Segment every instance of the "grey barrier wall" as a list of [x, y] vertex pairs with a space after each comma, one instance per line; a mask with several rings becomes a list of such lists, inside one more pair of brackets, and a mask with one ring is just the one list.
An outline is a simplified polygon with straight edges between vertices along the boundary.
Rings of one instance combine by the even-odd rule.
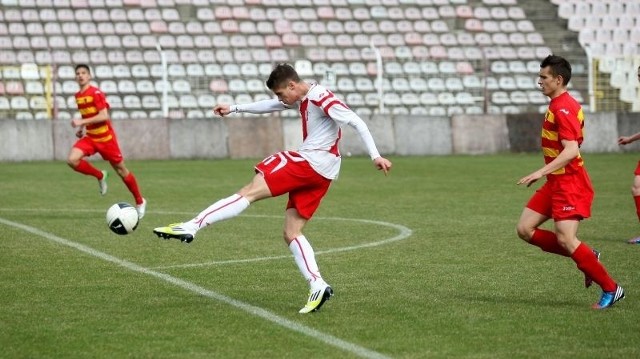
[[457, 115], [459, 116], [453, 116], [451, 121], [453, 149], [453, 153], [458, 154], [489, 154], [509, 151], [509, 145], [508, 130], [506, 124], [506, 118], [503, 116], [493, 116], [489, 115], [481, 116]]
[[447, 155], [453, 152], [451, 127], [449, 117], [433, 117], [426, 119], [418, 117], [408, 116], [397, 116], [393, 122], [395, 147], [395, 151], [389, 152], [399, 155]]
[[[227, 117], [223, 119], [150, 119], [120, 120], [112, 121], [126, 159], [249, 158], [261, 158], [282, 149], [295, 150], [302, 141], [302, 135], [300, 119], [246, 115]], [[506, 152], [539, 152], [542, 114], [516, 114], [510, 115], [458, 115], [451, 117], [381, 116], [364, 118], [377, 144], [379, 151], [384, 155], [412, 155], [487, 154]], [[76, 140], [75, 131], [67, 121], [17, 120], [0, 120], [0, 161], [66, 160], [70, 148]], [[585, 152], [640, 151], [640, 141], [624, 147], [617, 146], [617, 136], [640, 133], [640, 113], [586, 113], [585, 118], [585, 141], [581, 149]], [[340, 151], [346, 155], [366, 155], [367, 151], [356, 132], [348, 125], [343, 129]]]
[[0, 120], [0, 161], [19, 161], [42, 160], [53, 160], [53, 155], [54, 147], [51, 122], [47, 121], [28, 121]]
[[[617, 126], [618, 134], [622, 136], [628, 136], [638, 132], [640, 132], [640, 113], [622, 113], [617, 115]], [[621, 147], [622, 151], [640, 151], [640, 140], [631, 144]]]

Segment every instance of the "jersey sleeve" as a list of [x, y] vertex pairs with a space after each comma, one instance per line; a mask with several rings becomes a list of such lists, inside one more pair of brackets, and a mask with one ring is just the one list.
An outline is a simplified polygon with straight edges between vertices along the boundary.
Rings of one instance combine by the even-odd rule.
[[93, 98], [94, 96], [94, 102], [96, 109], [98, 112], [104, 109], [109, 109], [110, 107], [106, 99], [105, 95], [102, 91], [98, 90], [97, 89], [94, 93]]
[[238, 113], [247, 112], [245, 113], [260, 114], [269, 113], [273, 112], [286, 110], [292, 108], [277, 100], [279, 99], [273, 99], [263, 100], [251, 103], [245, 104], [238, 104], [230, 106], [230, 111]]
[[356, 130], [366, 147], [371, 159], [381, 157], [378, 151], [373, 138], [366, 124], [357, 114], [340, 102], [339, 104], [328, 106], [325, 111], [333, 120], [342, 125], [347, 124]]
[[575, 113], [575, 110], [566, 108], [561, 108], [556, 110], [554, 116], [558, 126], [558, 136], [559, 140], [577, 141], [581, 142], [583, 137], [582, 130], [581, 122], [577, 113]]

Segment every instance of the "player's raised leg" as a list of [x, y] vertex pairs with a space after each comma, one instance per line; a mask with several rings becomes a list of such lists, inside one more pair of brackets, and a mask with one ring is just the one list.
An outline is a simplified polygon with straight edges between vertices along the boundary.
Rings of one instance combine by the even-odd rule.
[[167, 226], [154, 228], [153, 232], [160, 237], [166, 239], [174, 238], [186, 243], [190, 243], [194, 238], [196, 234], [200, 229], [216, 222], [231, 218], [236, 216], [249, 207], [250, 203], [246, 198], [238, 194], [236, 194], [218, 201], [199, 213], [196, 217], [186, 222], [173, 224]]
[[165, 239], [175, 238], [187, 243], [191, 242], [199, 230], [214, 223], [235, 217], [241, 213], [249, 207], [251, 203], [266, 198], [271, 197], [272, 195], [262, 175], [259, 173], [253, 177], [252, 181], [235, 194], [216, 202], [201, 212], [194, 218], [186, 222], [173, 224], [163, 227], [157, 227], [152, 231], [158, 236]]

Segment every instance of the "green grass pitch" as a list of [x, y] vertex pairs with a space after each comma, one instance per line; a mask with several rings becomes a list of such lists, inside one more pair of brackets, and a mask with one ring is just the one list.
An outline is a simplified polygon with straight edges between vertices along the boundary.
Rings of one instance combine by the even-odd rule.
[[109, 205], [121, 201], [134, 202], [124, 185], [103, 160], [93, 162], [100, 168], [110, 170], [109, 193], [101, 198], [96, 180], [73, 172], [62, 162], [0, 163], [0, 358], [385, 358], [640, 358], [640, 282], [640, 247], [624, 243], [640, 233], [630, 188], [639, 154], [584, 154], [596, 191], [592, 218], [581, 223], [579, 238], [602, 252], [601, 261], [627, 291], [627, 298], [606, 311], [595, 311], [589, 308], [599, 297], [599, 287], [583, 288], [583, 277], [571, 260], [548, 254], [517, 239], [514, 228], [524, 205], [539, 183], [530, 188], [515, 186], [517, 180], [543, 165], [540, 154], [481, 156], [398, 157], [388, 178], [375, 170], [367, 158], [344, 158], [341, 177], [335, 182], [306, 230], [324, 277], [337, 293], [317, 314], [297, 314], [306, 301], [307, 287], [281, 237], [285, 197], [256, 202], [239, 217], [202, 230], [191, 245], [159, 239], [151, 232], [154, 227], [187, 220], [218, 199], [232, 194], [251, 179], [254, 160], [127, 161], [149, 203], [147, 215], [133, 234], [119, 237], [108, 230], [104, 216]]

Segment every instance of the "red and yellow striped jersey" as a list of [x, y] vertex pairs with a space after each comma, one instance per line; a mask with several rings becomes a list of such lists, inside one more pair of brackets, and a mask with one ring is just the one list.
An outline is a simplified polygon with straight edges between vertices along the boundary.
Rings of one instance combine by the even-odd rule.
[[[106, 100], [104, 93], [101, 92], [100, 89], [94, 86], [89, 86], [85, 91], [76, 93], [75, 96], [77, 106], [82, 118], [89, 118], [95, 116], [100, 111], [104, 109], [109, 109], [110, 106]], [[107, 121], [87, 125], [86, 130], [87, 136], [96, 142], [105, 142], [111, 140], [115, 135], [110, 120], [105, 120]]]
[[[562, 140], [577, 141], [580, 147], [583, 140], [584, 114], [580, 104], [567, 92], [565, 92], [557, 97], [552, 99], [546, 112], [542, 128], [541, 142], [545, 163], [546, 165], [555, 159], [563, 149]], [[575, 173], [581, 169], [584, 163], [583, 158], [579, 155], [564, 167], [552, 173], [552, 175], [556, 175], [568, 173]]]

